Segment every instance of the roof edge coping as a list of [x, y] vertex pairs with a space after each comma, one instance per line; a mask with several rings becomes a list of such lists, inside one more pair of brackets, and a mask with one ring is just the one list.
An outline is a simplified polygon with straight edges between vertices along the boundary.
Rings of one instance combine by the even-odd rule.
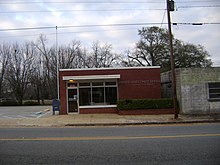
[[122, 69], [120, 70], [126, 69], [124, 70], [129, 69], [153, 69], [160, 68], [160, 66], [149, 66], [145, 67], [122, 67], [108, 68], [83, 68], [69, 69], [59, 69], [59, 71], [70, 71], [85, 70], [118, 70]]

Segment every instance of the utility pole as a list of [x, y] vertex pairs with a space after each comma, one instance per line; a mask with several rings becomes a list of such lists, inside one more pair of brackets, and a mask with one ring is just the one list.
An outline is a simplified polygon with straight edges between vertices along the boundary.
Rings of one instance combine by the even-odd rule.
[[56, 55], [57, 61], [56, 59], [57, 71], [57, 100], [61, 99], [58, 97], [60, 97], [59, 94], [60, 96], [59, 91], [59, 61], [58, 48], [58, 44], [57, 31], [57, 25], [56, 28], [56, 49], [55, 47], [56, 51], [55, 49], [56, 53]]
[[170, 54], [171, 67], [172, 83], [172, 92], [173, 96], [174, 112], [174, 118], [177, 119], [178, 117], [178, 105], [177, 101], [176, 84], [175, 67], [174, 57], [173, 52], [173, 46], [172, 35], [171, 26], [170, 11], [174, 11], [174, 1], [172, 0], [167, 0], [167, 10], [168, 26], [169, 38]]

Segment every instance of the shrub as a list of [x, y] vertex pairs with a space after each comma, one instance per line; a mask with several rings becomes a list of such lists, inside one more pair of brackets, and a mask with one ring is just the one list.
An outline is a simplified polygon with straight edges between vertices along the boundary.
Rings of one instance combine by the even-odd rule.
[[40, 105], [38, 102], [32, 101], [26, 101], [26, 103], [25, 101], [23, 105], [29, 106]]
[[172, 99], [127, 99], [125, 100], [120, 100], [117, 102], [117, 106], [119, 110], [127, 110], [144, 109], [158, 109], [173, 108], [173, 103]]
[[19, 105], [17, 101], [13, 100], [8, 100], [6, 101], [0, 102], [0, 106], [18, 106]]

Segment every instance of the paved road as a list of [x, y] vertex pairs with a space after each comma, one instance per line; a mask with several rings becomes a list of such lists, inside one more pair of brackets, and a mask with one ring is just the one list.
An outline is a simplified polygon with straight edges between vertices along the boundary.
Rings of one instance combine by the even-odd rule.
[[95, 164], [150, 164], [156, 165], [160, 164], [175, 165], [189, 164], [208, 165], [219, 165], [220, 159], [220, 124], [198, 124], [194, 125], [181, 125], [145, 126], [115, 127], [99, 127], [55, 128], [0, 128], [0, 164]]
[[3, 118], [9, 119], [28, 118], [38, 118], [43, 117], [47, 115], [52, 114], [52, 112], [48, 110], [51, 110], [51, 106], [0, 106], [0, 119]]

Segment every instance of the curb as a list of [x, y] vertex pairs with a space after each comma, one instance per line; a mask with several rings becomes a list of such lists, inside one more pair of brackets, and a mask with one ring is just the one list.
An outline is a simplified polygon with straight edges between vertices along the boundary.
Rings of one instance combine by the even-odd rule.
[[0, 123], [0, 128], [5, 127], [77, 127], [102, 126], [130, 126], [153, 125], [163, 125], [185, 124], [189, 124], [208, 123], [220, 123], [220, 119], [211, 119], [185, 120], [181, 119], [177, 120], [172, 119], [174, 120], [164, 121], [138, 121], [140, 122], [136, 121], [130, 122], [129, 121], [125, 122], [99, 123], [92, 122], [90, 123], [64, 123], [53, 123], [49, 124], [37, 123], [22, 123], [22, 122], [18, 124], [14, 123], [10, 125], [11, 124], [4, 123], [2, 126]]
[[220, 119], [217, 119], [213, 120], [202, 120], [186, 121], [164, 121], [166, 122], [160, 121], [146, 122], [142, 122], [126, 123], [92, 123], [76, 124], [66, 124], [63, 126], [75, 126], [73, 127], [82, 126], [124, 126], [141, 125], [153, 125], [157, 124], [157, 125], [174, 124], [191, 124], [196, 123], [194, 124], [199, 123], [220, 123]]

